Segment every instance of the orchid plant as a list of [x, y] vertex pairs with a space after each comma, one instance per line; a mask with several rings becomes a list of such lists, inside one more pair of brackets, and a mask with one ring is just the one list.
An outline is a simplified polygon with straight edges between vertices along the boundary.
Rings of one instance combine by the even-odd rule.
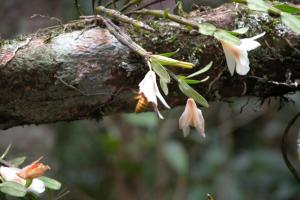
[[[106, 8], [102, 6], [95, 7], [96, 13], [101, 14], [106, 17], [101, 17], [107, 27], [119, 40], [145, 59], [145, 63], [149, 66], [149, 70], [139, 84], [139, 91], [136, 97], [137, 103], [135, 111], [140, 113], [151, 103], [154, 111], [156, 112], [159, 118], [164, 119], [158, 108], [157, 97], [166, 109], [171, 108], [160, 91], [161, 90], [167, 96], [169, 93], [168, 86], [171, 82], [172, 77], [176, 81], [181, 92], [188, 98], [186, 108], [182, 116], [179, 121], [179, 126], [183, 131], [186, 137], [189, 132], [189, 126], [195, 127], [200, 134], [204, 137], [204, 119], [200, 110], [196, 107], [196, 103], [204, 107], [208, 107], [208, 103], [204, 97], [191, 87], [192, 84], [197, 84], [202, 83], [208, 80], [209, 76], [201, 80], [190, 79], [193, 77], [206, 72], [212, 67], [212, 62], [195, 72], [187, 76], [174, 74], [171, 67], [179, 67], [188, 70], [197, 67], [194, 63], [169, 58], [179, 51], [169, 53], [159, 54], [153, 54], [147, 51], [133, 41], [128, 35], [124, 33], [115, 25], [105, 18], [112, 17], [124, 23], [128, 23], [139, 27], [148, 31], [156, 31], [143, 22], [132, 19], [120, 12]], [[200, 34], [212, 37], [220, 43], [223, 49], [229, 73], [233, 76], [235, 72], [239, 75], [244, 76], [248, 74], [250, 70], [250, 61], [248, 56], [248, 52], [261, 46], [257, 40], [267, 34], [264, 32], [249, 38], [240, 38], [239, 35], [243, 35], [247, 33], [249, 27], [243, 27], [235, 30], [229, 31], [217, 27], [212, 24], [205, 22], [200, 23], [186, 18], [169, 13], [167, 10], [152, 10], [141, 8], [128, 13], [142, 15], [149, 15], [170, 20], [194, 29]], [[282, 21], [294, 31], [298, 33], [299, 23], [299, 19], [281, 10], [287, 10], [286, 7], [275, 6], [262, 0], [239, 0], [238, 3], [246, 3], [251, 10], [266, 12], [276, 12], [281, 15]], [[160, 90], [157, 83], [157, 78], [159, 78]]]

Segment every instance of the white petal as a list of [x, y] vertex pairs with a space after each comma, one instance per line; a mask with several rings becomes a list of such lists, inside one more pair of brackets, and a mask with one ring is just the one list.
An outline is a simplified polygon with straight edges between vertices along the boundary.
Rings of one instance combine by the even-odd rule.
[[153, 75], [152, 75], [154, 86], [155, 94], [160, 100], [166, 108], [170, 109], [170, 106], [168, 105], [163, 97], [160, 92], [158, 88], [156, 80], [156, 76], [154, 72], [153, 71]]
[[254, 50], [255, 49], [259, 47], [260, 46], [261, 46], [259, 42], [253, 40], [247, 39], [243, 39], [242, 38], [240, 47], [248, 51]]
[[190, 123], [189, 121], [190, 121], [189, 117], [189, 113], [185, 110], [182, 114], [180, 118], [179, 119], [179, 129], [183, 129], [184, 127], [188, 127]]
[[197, 117], [195, 117], [195, 124], [194, 122], [195, 127], [200, 135], [204, 138], [206, 137], [205, 134], [205, 125], [204, 118], [202, 114], [202, 111], [199, 109], [197, 109]]
[[35, 178], [32, 182], [28, 189], [28, 191], [36, 194], [40, 194], [44, 192], [45, 190], [45, 186], [43, 182], [44, 181], [38, 180], [40, 179]]
[[22, 170], [19, 170], [21, 169], [10, 167], [5, 167], [1, 166], [0, 169], [0, 174], [2, 178], [6, 181], [13, 181], [24, 185], [26, 181], [18, 176], [17, 173]]
[[155, 73], [153, 71], [149, 71], [145, 76], [143, 80], [140, 82], [139, 87], [140, 92], [143, 92], [148, 101], [154, 103], [156, 106], [157, 104], [157, 100], [155, 92], [155, 82], [153, 80], [153, 76], [155, 79]]
[[241, 75], [245, 75], [249, 72], [250, 68], [249, 65], [250, 65], [250, 61], [249, 60], [247, 51], [241, 51], [240, 57], [237, 63], [236, 70], [237, 73]]
[[265, 32], [264, 32], [260, 34], [251, 38], [249, 38], [241, 39], [241, 43], [240, 46], [241, 48], [246, 50], [249, 51], [253, 50], [259, 47], [260, 46], [261, 46], [259, 42], [255, 41], [257, 39], [265, 35]]
[[222, 42], [222, 45], [225, 55], [228, 68], [232, 76], [234, 74], [236, 63], [234, 55], [232, 53], [228, 47], [229, 44], [224, 44], [226, 43]]
[[186, 137], [189, 135], [190, 131], [190, 127], [188, 126], [187, 126], [183, 128], [183, 136]]
[[256, 36], [249, 38], [247, 39], [256, 40], [261, 37], [265, 35], [265, 32], [262, 33]]
[[154, 111], [155, 111], [160, 119], [164, 119], [164, 118], [161, 114], [158, 108], [157, 109], [157, 105], [153, 104]]

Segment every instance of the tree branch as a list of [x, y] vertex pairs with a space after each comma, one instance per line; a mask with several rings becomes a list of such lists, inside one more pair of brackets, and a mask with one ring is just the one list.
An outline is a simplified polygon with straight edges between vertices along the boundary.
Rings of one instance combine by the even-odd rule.
[[[61, 26], [46, 29], [14, 41], [0, 41], [0, 52], [0, 128], [4, 129], [19, 125], [48, 123], [60, 121], [67, 121], [90, 118], [100, 118], [105, 115], [122, 112], [133, 112], [135, 103], [132, 97], [147, 69], [142, 58], [136, 55], [123, 45], [104, 27], [85, 28], [95, 21], [91, 19], [77, 21]], [[147, 18], [143, 21], [153, 27], [156, 31], [150, 32], [127, 25], [122, 27], [134, 40], [148, 51], [159, 53], [181, 49], [175, 58], [196, 63], [195, 71], [212, 60], [214, 64], [211, 70], [198, 79], [210, 76], [210, 80], [203, 84], [195, 85], [196, 89], [210, 101], [223, 99], [228, 97], [255, 96], [263, 99], [276, 96], [282, 96], [288, 93], [299, 91], [300, 69], [300, 57], [298, 53], [300, 48], [300, 37], [289, 31], [282, 25], [262, 14], [249, 15], [244, 7], [237, 8], [231, 4], [226, 4], [221, 7], [203, 12], [197, 11], [192, 12], [188, 17], [198, 21], [207, 21], [221, 28], [234, 29], [240, 24], [248, 25], [251, 30], [248, 36], [267, 31], [266, 35], [261, 42], [263, 46], [250, 53], [251, 71], [249, 75], [243, 76], [235, 75], [231, 77], [227, 69], [224, 55], [219, 43], [211, 37], [200, 35], [181, 25], [165, 20]], [[183, 105], [185, 97], [180, 92], [175, 84], [170, 84], [172, 92], [167, 99], [171, 106]], [[177, 69], [176, 74], [189, 74], [193, 71], [181, 71]], [[22, 46], [27, 38], [31, 38], [27, 45]]]

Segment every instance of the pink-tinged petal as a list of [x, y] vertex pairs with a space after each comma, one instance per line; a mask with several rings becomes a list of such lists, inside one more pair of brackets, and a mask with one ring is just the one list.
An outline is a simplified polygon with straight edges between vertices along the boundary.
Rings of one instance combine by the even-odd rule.
[[186, 127], [190, 125], [190, 118], [189, 113], [185, 110], [182, 114], [180, 118], [179, 119], [179, 129], [184, 129], [182, 128]]
[[224, 42], [222, 42], [222, 46], [225, 54], [227, 65], [231, 75], [233, 75], [235, 70], [236, 62], [235, 56], [234, 55], [232, 51], [232, 48], [229, 46], [231, 45]]
[[195, 127], [200, 135], [204, 138], [206, 137], [205, 132], [205, 125], [204, 118], [202, 114], [202, 111], [199, 109], [197, 109], [197, 116], [193, 119], [195, 120], [194, 123]]
[[183, 129], [183, 136], [186, 137], [189, 135], [190, 131], [190, 127], [188, 126], [184, 127], [183, 127], [182, 131]]
[[241, 75], [246, 75], [249, 71], [250, 69], [249, 64], [250, 66], [250, 62], [249, 60], [247, 51], [243, 50], [241, 50], [240, 59], [237, 61], [236, 72]]

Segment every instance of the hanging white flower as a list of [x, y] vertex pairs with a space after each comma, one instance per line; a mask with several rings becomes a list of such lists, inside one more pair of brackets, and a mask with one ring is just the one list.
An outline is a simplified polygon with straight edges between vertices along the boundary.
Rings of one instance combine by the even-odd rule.
[[[26, 180], [22, 178], [18, 175], [22, 170], [18, 168], [10, 167], [5, 167], [1, 166], [0, 169], [0, 174], [2, 178], [6, 181], [11, 181], [16, 182], [20, 184], [25, 186], [26, 182]], [[33, 178], [32, 181], [31, 185], [28, 187], [28, 191], [34, 193], [38, 195], [44, 192], [45, 190], [45, 185], [42, 181], [37, 178]]]
[[240, 40], [240, 45], [235, 45], [221, 40], [221, 43], [226, 57], [227, 65], [231, 74], [233, 76], [235, 69], [237, 73], [241, 75], [245, 75], [249, 72], [250, 68], [249, 66], [250, 62], [248, 56], [248, 51], [254, 50], [255, 49], [260, 46], [260, 43], [256, 41], [259, 38], [265, 35], [265, 32], [251, 38], [245, 38]]
[[155, 111], [162, 120], [163, 118], [163, 117], [160, 113], [157, 107], [158, 103], [157, 102], [157, 97], [161, 101], [166, 108], [170, 108], [161, 94], [158, 88], [156, 80], [156, 75], [154, 71], [150, 70], [145, 76], [143, 80], [139, 83], [139, 94], [138, 99], [142, 98], [146, 98], [147, 103], [150, 102], [153, 104], [153, 107]]
[[189, 98], [187, 101], [186, 106], [184, 111], [179, 119], [179, 128], [183, 130], [183, 133], [184, 137], [188, 136], [190, 131], [190, 127], [189, 126], [195, 127], [199, 134], [204, 138], [205, 138], [205, 131], [204, 118], [200, 109], [198, 109], [196, 104], [193, 98]]

